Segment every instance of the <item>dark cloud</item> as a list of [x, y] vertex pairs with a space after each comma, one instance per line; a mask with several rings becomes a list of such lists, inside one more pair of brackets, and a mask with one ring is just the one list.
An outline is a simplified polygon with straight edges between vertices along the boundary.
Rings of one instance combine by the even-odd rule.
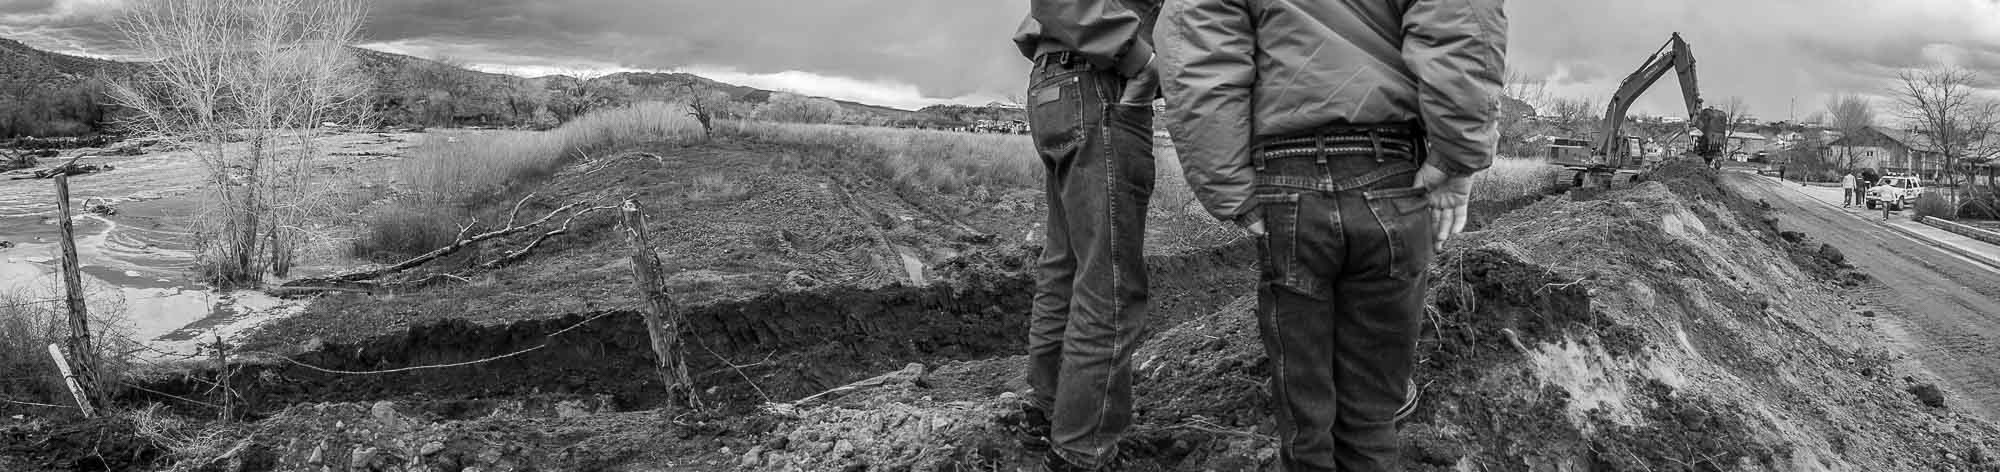
[[0, 0], [0, 15], [27, 14], [41, 14], [51, 12], [57, 3], [53, 0]]
[[615, 62], [637, 68], [670, 68], [694, 65], [726, 66], [748, 73], [772, 73], [794, 70], [866, 80], [903, 82], [917, 85], [926, 96], [946, 97], [1011, 87], [1025, 70], [1025, 61], [1014, 54], [1008, 39], [1026, 4], [988, 0], [847, 0], [812, 2], [784, 0], [738, 1], [669, 1], [591, 0], [561, 3], [529, 0], [432, 0], [380, 2], [368, 32], [370, 39], [384, 41], [423, 39], [480, 44], [490, 50], [562, 59]]
[[[1021, 0], [377, 0], [366, 38], [420, 55], [450, 54], [473, 62], [514, 66], [595, 64], [654, 69], [725, 69], [747, 74], [773, 74], [788, 71], [851, 79], [857, 83], [907, 84], [933, 100], [972, 94], [997, 97], [1018, 92], [1028, 66], [1007, 41], [1027, 5]], [[1527, 77], [1549, 79], [1555, 93], [1602, 100], [1675, 31], [1688, 38], [1699, 60], [1702, 92], [1712, 102], [1740, 95], [1760, 114], [1777, 118], [1837, 92], [1885, 93], [1898, 70], [1947, 62], [2000, 78], [2000, 6], [1991, 0], [1756, 0], [1603, 1], [1599, 0], [1510, 0], [1510, 71]], [[0, 0], [0, 34], [48, 47], [116, 56], [118, 36], [105, 23], [108, 0]], [[1679, 97], [1669, 78], [1638, 102], [1638, 111], [1659, 114], [1678, 113]]]

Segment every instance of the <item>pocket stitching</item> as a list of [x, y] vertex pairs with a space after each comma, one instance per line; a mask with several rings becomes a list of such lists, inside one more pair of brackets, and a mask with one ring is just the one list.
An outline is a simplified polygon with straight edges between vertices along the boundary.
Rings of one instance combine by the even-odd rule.
[[[1268, 260], [1269, 269], [1275, 271], [1266, 282], [1315, 300], [1325, 300], [1326, 296], [1318, 284], [1310, 284], [1298, 263], [1300, 215], [1302, 211], [1301, 193], [1263, 193], [1252, 195], [1260, 204], [1257, 210], [1264, 213], [1266, 235], [1259, 238], [1264, 245], [1262, 252]], [[1282, 215], [1286, 220], [1274, 219], [1273, 210], [1286, 211], [1281, 206], [1289, 206], [1289, 214]], [[1283, 237], [1285, 254], [1275, 254], [1273, 250]]]
[[1055, 130], [1031, 129], [1031, 133], [1061, 133], [1066, 136], [1053, 142], [1043, 143], [1039, 136], [1034, 137], [1037, 150], [1042, 154], [1059, 156], [1072, 152], [1083, 140], [1084, 116], [1081, 80], [1081, 73], [1072, 71], [1041, 80], [1029, 88], [1030, 102], [1034, 95], [1050, 88], [1076, 87], [1072, 92], [1064, 93], [1059, 99], [1037, 104], [1030, 104], [1029, 115], [1032, 127], [1036, 109], [1048, 106], [1066, 103], [1071, 109], [1067, 116], [1067, 125]]

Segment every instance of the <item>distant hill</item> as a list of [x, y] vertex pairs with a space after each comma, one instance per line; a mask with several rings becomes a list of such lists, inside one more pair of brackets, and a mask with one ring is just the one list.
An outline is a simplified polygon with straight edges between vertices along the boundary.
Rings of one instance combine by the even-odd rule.
[[[470, 70], [462, 65], [362, 48], [352, 48], [361, 70], [373, 80], [367, 112], [377, 126], [456, 126], [471, 125], [549, 127], [593, 109], [651, 98], [674, 98], [692, 83], [696, 88], [723, 91], [735, 104], [732, 109], [754, 111], [780, 92], [721, 82], [687, 73], [624, 72], [583, 79], [565, 76], [523, 77]], [[38, 50], [16, 41], [0, 38], [0, 138], [29, 135], [46, 136], [86, 135], [102, 131], [108, 112], [101, 82], [93, 84], [93, 77], [104, 76], [115, 80], [145, 70], [138, 64], [79, 57]], [[936, 106], [914, 111], [842, 100], [818, 98], [839, 106], [841, 122], [873, 125], [942, 128], [963, 127], [980, 120], [1022, 120], [1019, 110], [990, 107]]]
[[0, 37], [0, 139], [22, 136], [74, 136], [94, 133], [108, 112], [103, 84], [93, 79], [99, 75], [120, 76], [131, 73], [129, 65], [111, 61], [67, 55], [38, 50], [16, 41]]

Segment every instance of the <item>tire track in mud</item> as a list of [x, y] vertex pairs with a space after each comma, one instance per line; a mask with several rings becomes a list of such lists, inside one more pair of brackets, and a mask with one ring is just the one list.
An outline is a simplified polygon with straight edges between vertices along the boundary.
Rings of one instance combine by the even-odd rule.
[[1874, 279], [1857, 295], [1891, 315], [1915, 335], [1914, 344], [1902, 347], [1976, 406], [1981, 414], [1990, 419], [2000, 419], [2000, 274], [1919, 241], [1913, 240], [1850, 214], [1829, 208], [1815, 199], [1763, 179], [1735, 173], [1723, 173], [1722, 182], [1746, 198], [1767, 201], [1781, 216], [1778, 226], [1807, 233], [1811, 238], [1838, 248], [1851, 263]]

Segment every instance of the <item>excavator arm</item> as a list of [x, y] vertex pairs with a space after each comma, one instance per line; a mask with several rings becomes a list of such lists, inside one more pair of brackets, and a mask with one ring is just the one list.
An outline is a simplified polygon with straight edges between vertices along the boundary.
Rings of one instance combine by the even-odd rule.
[[1694, 58], [1688, 44], [1675, 32], [1668, 42], [1652, 55], [1644, 65], [1623, 80], [1620, 87], [1612, 97], [1607, 106], [1594, 154], [1605, 165], [1612, 167], [1624, 167], [1629, 165], [1630, 154], [1620, 130], [1627, 112], [1635, 100], [1670, 70], [1677, 72], [1691, 127], [1704, 131], [1695, 141], [1696, 154], [1712, 161], [1717, 147], [1712, 144], [1724, 138], [1712, 135], [1718, 127], [1713, 125], [1720, 111], [1704, 110], [1697, 81]]

